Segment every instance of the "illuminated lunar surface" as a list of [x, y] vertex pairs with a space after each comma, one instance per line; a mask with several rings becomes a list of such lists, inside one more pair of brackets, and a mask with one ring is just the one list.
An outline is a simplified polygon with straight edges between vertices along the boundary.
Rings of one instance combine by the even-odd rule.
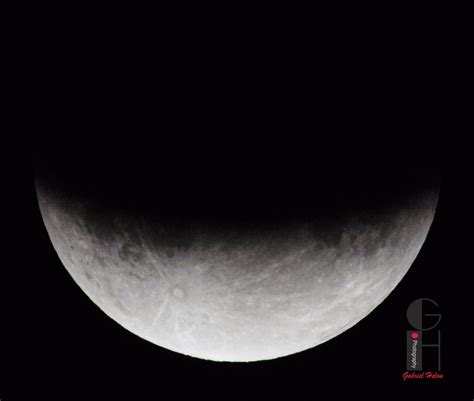
[[411, 266], [424, 242], [433, 219], [438, 196], [438, 190], [425, 192], [384, 213], [344, 217], [333, 224], [311, 221], [290, 223], [276, 229], [225, 226], [216, 231], [201, 223], [176, 226], [143, 217], [133, 217], [115, 210], [94, 211], [89, 202], [60, 195], [37, 179], [36, 185], [41, 212], [51, 240], [62, 262], [77, 284], [105, 313], [131, 332], [159, 346], [189, 356], [218, 361], [254, 361], [277, 358], [312, 348], [344, 332], [366, 316], [389, 295]]

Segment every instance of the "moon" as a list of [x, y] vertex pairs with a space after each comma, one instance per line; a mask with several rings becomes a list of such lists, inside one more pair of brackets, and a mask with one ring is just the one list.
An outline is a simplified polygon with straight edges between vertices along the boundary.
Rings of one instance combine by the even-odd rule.
[[86, 196], [78, 196], [59, 190], [46, 179], [37, 176], [36, 187], [40, 210], [51, 241], [61, 261], [74, 280], [91, 300], [110, 317], [132, 333], [161, 347], [186, 355], [213, 361], [248, 362], [278, 358], [306, 350], [332, 339], [350, 328], [366, 316], [388, 296], [407, 272], [422, 247], [434, 217], [439, 191], [437, 186], [421, 191], [414, 191], [396, 202], [378, 209], [328, 215], [321, 209], [310, 218], [287, 219], [284, 224], [259, 223], [219, 224], [184, 218], [174, 221], [99, 206], [97, 201]]

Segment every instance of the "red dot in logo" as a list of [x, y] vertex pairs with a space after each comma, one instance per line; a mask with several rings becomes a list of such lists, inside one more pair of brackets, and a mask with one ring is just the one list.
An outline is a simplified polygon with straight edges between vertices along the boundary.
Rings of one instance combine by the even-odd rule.
[[418, 333], [414, 332], [411, 334], [412, 339], [417, 339], [418, 337]]

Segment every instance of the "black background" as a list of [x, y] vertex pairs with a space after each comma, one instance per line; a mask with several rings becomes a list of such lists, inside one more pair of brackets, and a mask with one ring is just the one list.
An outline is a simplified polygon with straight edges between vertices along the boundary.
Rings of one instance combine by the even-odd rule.
[[[255, 35], [242, 27], [227, 40], [211, 31], [212, 45], [202, 49], [200, 35], [170, 35], [171, 50], [161, 53], [144, 41], [132, 41], [129, 47], [119, 34], [85, 35], [86, 28], [65, 30], [71, 19], [56, 19], [57, 25], [44, 24], [38, 36], [29, 35], [24, 48], [28, 58], [19, 71], [27, 84], [20, 91], [28, 95], [21, 120], [35, 135], [23, 138], [30, 149], [23, 161], [6, 157], [13, 189], [8, 194], [12, 213], [5, 212], [5, 221], [15, 221], [4, 250], [6, 261], [2, 268], [2, 302], [0, 399], [41, 400], [149, 399], [193, 397], [199, 399], [325, 399], [352, 400], [381, 399], [396, 393], [406, 399], [472, 399], [471, 375], [472, 297], [469, 287], [470, 267], [463, 229], [467, 222], [471, 197], [461, 192], [469, 182], [465, 170], [455, 168], [445, 144], [447, 136], [460, 129], [457, 114], [463, 106], [458, 98], [462, 91], [443, 10], [432, 6], [415, 10], [398, 10], [397, 16], [408, 15], [407, 22], [388, 23], [388, 17], [368, 18], [375, 26], [348, 16], [346, 30], [294, 21], [288, 29], [264, 30]], [[148, 157], [155, 161], [157, 142], [161, 161], [179, 160], [177, 169], [166, 169], [166, 175], [177, 178], [204, 159], [204, 171], [219, 170], [224, 160], [248, 161], [244, 174], [269, 165], [312, 185], [315, 173], [330, 177], [363, 164], [384, 178], [385, 172], [420, 164], [443, 175], [442, 191], [432, 229], [415, 263], [395, 290], [375, 311], [345, 333], [311, 350], [280, 359], [246, 364], [216, 363], [187, 357], [162, 349], [135, 336], [104, 315], [78, 288], [61, 264], [49, 240], [37, 206], [33, 177], [34, 160], [53, 158], [57, 164], [86, 164], [129, 165]], [[408, 304], [421, 296], [438, 301], [443, 318], [440, 326], [443, 342], [443, 380], [404, 381], [406, 321], [405, 315]], [[221, 174], [227, 183], [239, 176], [239, 168]], [[175, 45], [184, 41], [191, 50]], [[179, 56], [169, 58], [177, 48]], [[97, 42], [104, 36], [106, 45]]]

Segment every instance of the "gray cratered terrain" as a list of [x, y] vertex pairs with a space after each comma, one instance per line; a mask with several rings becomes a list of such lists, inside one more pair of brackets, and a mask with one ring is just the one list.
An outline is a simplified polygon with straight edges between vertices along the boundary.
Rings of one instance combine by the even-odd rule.
[[279, 229], [224, 226], [217, 230], [210, 229], [204, 224], [192, 223], [176, 226], [111, 210], [95, 211], [87, 201], [59, 194], [37, 179], [37, 191], [41, 212], [51, 240], [62, 262], [78, 285], [105, 313], [131, 332], [155, 344], [186, 355], [217, 361], [255, 361], [276, 358], [302, 351], [323, 343], [350, 328], [366, 316], [389, 295], [411, 266], [424, 242], [433, 219], [438, 195], [437, 188], [409, 199], [399, 206], [374, 215], [370, 213], [343, 217], [333, 225], [311, 221], [290, 223]]

